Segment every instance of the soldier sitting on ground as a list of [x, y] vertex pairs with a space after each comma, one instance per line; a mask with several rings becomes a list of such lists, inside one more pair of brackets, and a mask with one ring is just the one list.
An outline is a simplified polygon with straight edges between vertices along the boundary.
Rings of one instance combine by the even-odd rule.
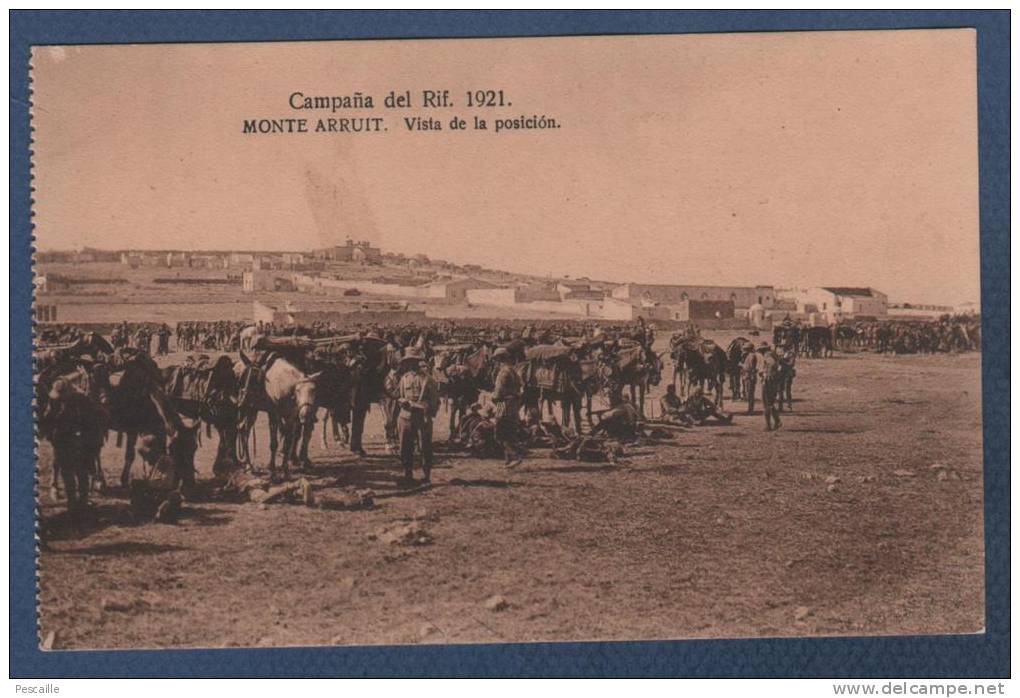
[[721, 423], [730, 424], [732, 421], [732, 416], [723, 411], [711, 400], [705, 397], [702, 387], [698, 386], [694, 390], [691, 395], [684, 403], [684, 413], [698, 425], [704, 425], [709, 418], [714, 418]]
[[685, 410], [683, 401], [677, 396], [675, 385], [671, 384], [667, 386], [666, 393], [660, 400], [661, 416], [661, 421], [679, 425], [690, 426], [694, 425], [694, 420], [689, 416]]
[[623, 395], [622, 390], [617, 389], [612, 391], [610, 395], [610, 408], [602, 413], [600, 421], [591, 432], [592, 437], [604, 435], [617, 440], [627, 442], [635, 440], [639, 434], [638, 427], [640, 416], [637, 410]]

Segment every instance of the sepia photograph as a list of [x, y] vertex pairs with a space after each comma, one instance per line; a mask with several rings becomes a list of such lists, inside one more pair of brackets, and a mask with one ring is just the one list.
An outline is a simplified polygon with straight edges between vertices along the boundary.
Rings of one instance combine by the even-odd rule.
[[36, 440], [38, 646], [47, 651], [959, 635], [984, 633], [986, 621], [977, 33], [963, 29], [37, 46], [31, 51], [34, 420]]

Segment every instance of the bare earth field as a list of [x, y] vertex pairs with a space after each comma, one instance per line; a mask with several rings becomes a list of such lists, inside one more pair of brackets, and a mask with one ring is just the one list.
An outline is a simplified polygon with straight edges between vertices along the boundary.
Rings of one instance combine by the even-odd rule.
[[[285, 504], [191, 503], [177, 526], [131, 522], [123, 492], [95, 498], [97, 522], [82, 535], [74, 535], [63, 520], [63, 502], [54, 503], [42, 487], [41, 513], [47, 541], [39, 560], [41, 637], [55, 630], [57, 649], [483, 642], [782, 636], [971, 633], [984, 627], [980, 355], [895, 356], [837, 354], [833, 359], [799, 361], [794, 410], [777, 433], [764, 432], [761, 412], [736, 418], [733, 425], [677, 430], [675, 440], [631, 448], [618, 465], [551, 460], [547, 451], [535, 451], [516, 472], [505, 471], [500, 462], [441, 455], [431, 490], [397, 497], [395, 459], [384, 455], [379, 414], [373, 411], [366, 431], [370, 458], [359, 460], [333, 443], [324, 451], [317, 433], [312, 446], [316, 474], [329, 474], [377, 493], [374, 510], [340, 511]], [[373, 536], [385, 526], [417, 519], [432, 539], [425, 545], [386, 544]], [[103, 457], [108, 480], [116, 483], [122, 458], [111, 438]], [[209, 478], [215, 437], [205, 440], [196, 460], [201, 476]], [[40, 444], [41, 482], [49, 483], [51, 449]], [[491, 611], [484, 603], [495, 594], [504, 597], [508, 607]], [[257, 463], [265, 464], [268, 438], [262, 429]], [[437, 426], [437, 440], [446, 437], [444, 413]], [[720, 332], [714, 338], [724, 343], [734, 335]]]

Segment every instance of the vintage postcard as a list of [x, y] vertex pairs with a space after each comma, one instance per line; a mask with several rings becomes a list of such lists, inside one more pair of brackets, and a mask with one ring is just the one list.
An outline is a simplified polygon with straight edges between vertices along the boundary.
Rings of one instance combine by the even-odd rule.
[[38, 46], [31, 53], [39, 640], [45, 650], [251, 647], [981, 633], [985, 625], [976, 34], [961, 30], [934, 30], [266, 43]]

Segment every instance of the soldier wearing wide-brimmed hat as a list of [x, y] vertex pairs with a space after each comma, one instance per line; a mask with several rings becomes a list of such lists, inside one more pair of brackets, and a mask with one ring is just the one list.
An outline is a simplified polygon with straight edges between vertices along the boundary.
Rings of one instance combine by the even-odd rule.
[[498, 347], [491, 357], [501, 365], [496, 377], [492, 398], [495, 404], [496, 430], [496, 439], [504, 451], [506, 467], [515, 467], [521, 463], [523, 454], [517, 443], [519, 428], [519, 421], [520, 400], [523, 389], [520, 377], [514, 368], [512, 356], [506, 348]]
[[417, 445], [420, 449], [422, 458], [423, 481], [429, 483], [433, 463], [432, 430], [433, 419], [439, 408], [438, 386], [428, 373], [428, 365], [420, 351], [414, 347], [408, 347], [400, 361], [401, 368], [406, 371], [400, 379], [397, 389], [397, 400], [400, 410], [397, 422], [397, 433], [401, 463], [404, 468], [404, 480], [408, 483], [413, 482], [414, 456]]
[[761, 356], [758, 366], [758, 372], [762, 390], [762, 400], [767, 432], [781, 427], [781, 422], [777, 407], [780, 373], [779, 357], [769, 346], [767, 342], [762, 342], [758, 350]]

